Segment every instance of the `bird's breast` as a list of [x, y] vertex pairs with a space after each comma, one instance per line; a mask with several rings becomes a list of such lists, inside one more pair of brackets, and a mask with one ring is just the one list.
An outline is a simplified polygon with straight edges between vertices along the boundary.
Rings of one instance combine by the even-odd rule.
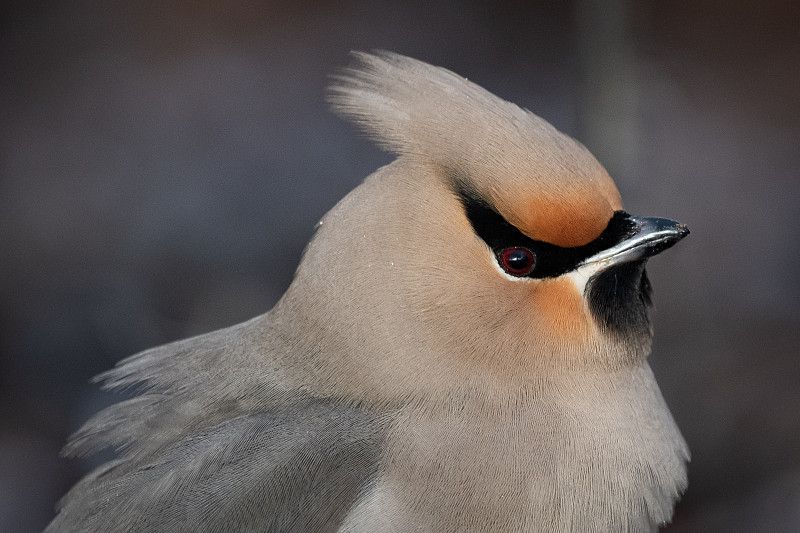
[[379, 474], [350, 513], [340, 531], [352, 533], [366, 531], [502, 532], [506, 531], [645, 530], [669, 517], [674, 503], [685, 482], [686, 447], [669, 414], [647, 368], [621, 379], [607, 374], [591, 382], [576, 382], [557, 392], [546, 386], [515, 402], [494, 406], [468, 400], [445, 407], [415, 407], [397, 413], [389, 434]]

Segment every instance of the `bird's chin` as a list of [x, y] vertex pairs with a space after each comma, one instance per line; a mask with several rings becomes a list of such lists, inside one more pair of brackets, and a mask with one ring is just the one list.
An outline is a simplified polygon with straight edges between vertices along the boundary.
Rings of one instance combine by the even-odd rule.
[[613, 265], [592, 276], [587, 282], [586, 293], [590, 311], [595, 319], [608, 334], [633, 348], [648, 348], [652, 337], [651, 311], [652, 307], [652, 290], [645, 268], [646, 258]]

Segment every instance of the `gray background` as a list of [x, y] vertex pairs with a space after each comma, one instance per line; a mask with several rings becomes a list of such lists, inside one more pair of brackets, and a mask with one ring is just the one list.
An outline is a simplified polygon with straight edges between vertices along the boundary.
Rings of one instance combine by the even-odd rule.
[[37, 531], [50, 519], [55, 501], [93, 462], [59, 460], [57, 453], [70, 431], [111, 400], [87, 379], [139, 349], [235, 323], [268, 310], [287, 286], [315, 222], [343, 195], [389, 158], [358, 136], [352, 128], [326, 111], [323, 94], [327, 74], [348, 62], [348, 49], [386, 48], [450, 68], [503, 97], [531, 109], [589, 146], [613, 174], [631, 213], [672, 217], [690, 225], [692, 236], [650, 264], [658, 311], [653, 365], [665, 395], [693, 451], [689, 487], [669, 531], [800, 531], [800, 257], [797, 244], [800, 210], [800, 8], [792, 1], [552, 2], [366, 2], [161, 0], [136, 2], [7, 1], [0, 12], [0, 448], [0, 532]]

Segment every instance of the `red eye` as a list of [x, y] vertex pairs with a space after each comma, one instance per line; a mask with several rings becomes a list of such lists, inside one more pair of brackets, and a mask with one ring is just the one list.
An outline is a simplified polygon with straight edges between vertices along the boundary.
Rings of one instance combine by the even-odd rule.
[[535, 258], [533, 252], [526, 248], [518, 247], [504, 249], [500, 254], [500, 259], [501, 265], [506, 272], [514, 276], [522, 277], [527, 275], [532, 271], [535, 264]]

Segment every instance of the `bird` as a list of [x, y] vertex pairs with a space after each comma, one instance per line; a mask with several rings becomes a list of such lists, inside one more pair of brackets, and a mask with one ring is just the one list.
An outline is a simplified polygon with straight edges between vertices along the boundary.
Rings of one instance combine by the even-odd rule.
[[108, 390], [133, 389], [134, 395], [99, 412], [71, 437], [63, 454], [77, 457], [112, 447], [118, 455], [85, 476], [66, 494], [46, 532], [398, 532], [651, 531], [669, 522], [687, 483], [688, 448], [667, 406], [648, 363], [652, 342], [652, 288], [645, 269], [648, 260], [688, 235], [687, 226], [665, 218], [637, 217], [626, 212], [612, 177], [584, 146], [529, 111], [500, 98], [451, 71], [382, 50], [352, 53], [350, 65], [334, 74], [326, 96], [331, 108], [396, 157], [347, 194], [318, 223], [287, 291], [270, 311], [247, 322], [133, 355], [97, 378]]

